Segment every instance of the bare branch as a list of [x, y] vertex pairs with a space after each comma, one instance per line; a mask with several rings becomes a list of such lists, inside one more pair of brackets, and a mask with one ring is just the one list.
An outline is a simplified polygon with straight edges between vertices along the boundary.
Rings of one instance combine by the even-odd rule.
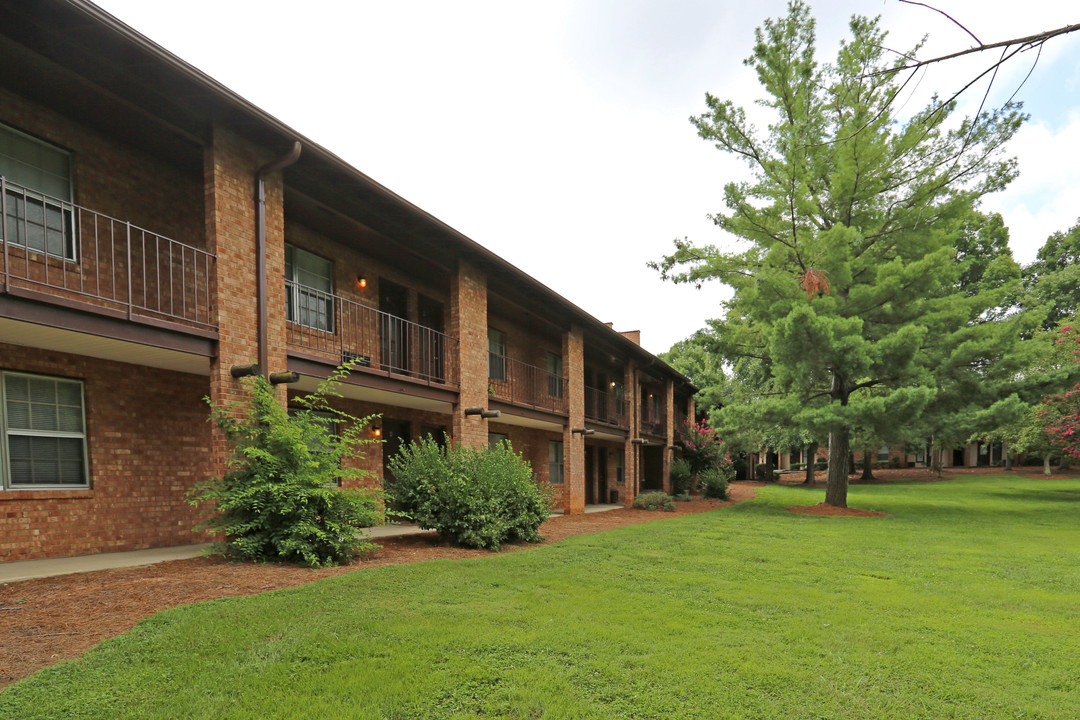
[[901, 3], [906, 4], [922, 6], [939, 13], [943, 15], [970, 35], [980, 46], [983, 44], [981, 40], [973, 34], [970, 30], [960, 23], [947, 13], [937, 8], [921, 2], [917, 2], [914, 0], [899, 0]]
[[1036, 47], [1055, 37], [1080, 31], [1080, 24], [1075, 24], [1021, 38], [1016, 38], [980, 46], [925, 60], [875, 71], [863, 77], [872, 77], [882, 75], [886, 75], [913, 69], [971, 54], [998, 48], [1020, 45], [1022, 49]]

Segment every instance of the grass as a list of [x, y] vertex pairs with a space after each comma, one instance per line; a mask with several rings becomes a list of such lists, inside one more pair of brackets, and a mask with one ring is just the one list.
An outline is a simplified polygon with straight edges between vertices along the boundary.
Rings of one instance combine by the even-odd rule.
[[1080, 709], [1080, 481], [978, 475], [943, 483], [858, 486], [851, 491], [851, 505], [891, 513], [882, 519], [790, 515], [785, 506], [818, 503], [822, 491], [768, 486], [756, 501], [717, 511], [577, 538], [531, 552], [372, 569], [254, 597], [214, 601], [162, 612], [73, 662], [62, 663], [10, 687], [0, 698], [0, 718], [386, 718], [1068, 718]]

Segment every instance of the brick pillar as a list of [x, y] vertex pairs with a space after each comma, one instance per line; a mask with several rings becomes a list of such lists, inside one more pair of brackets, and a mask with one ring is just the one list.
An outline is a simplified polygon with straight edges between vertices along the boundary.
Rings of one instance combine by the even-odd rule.
[[[205, 207], [208, 250], [217, 256], [211, 272], [212, 302], [219, 333], [218, 352], [211, 364], [210, 397], [214, 405], [247, 400], [242, 383], [230, 375], [232, 365], [245, 365], [257, 361], [256, 243], [255, 172], [272, 159], [270, 153], [221, 128], [215, 128], [212, 145], [204, 153]], [[284, 242], [283, 194], [281, 172], [266, 180], [267, 283], [269, 367], [264, 372], [286, 370], [285, 339]], [[228, 450], [223, 436], [215, 427], [213, 439], [217, 472], [223, 472]], [[286, 388], [279, 387], [280, 399], [285, 402]]]
[[564, 452], [564, 505], [566, 514], [584, 513], [585, 498], [584, 435], [574, 435], [571, 431], [573, 427], [584, 428], [584, 377], [583, 332], [579, 326], [574, 325], [562, 338], [562, 350], [564, 374], [568, 381], [568, 423], [564, 428], [563, 436]]
[[675, 434], [674, 391], [674, 381], [668, 378], [664, 384], [662, 415], [665, 423], [666, 437], [663, 455], [663, 490], [670, 494], [672, 490], [670, 472], [671, 461], [673, 457]]
[[628, 363], [624, 369], [624, 377], [625, 399], [629, 430], [624, 446], [624, 483], [622, 499], [625, 506], [630, 507], [638, 492], [639, 477], [638, 473], [640, 448], [636, 445], [632, 444], [631, 440], [640, 436], [640, 408], [636, 370], [632, 363]]
[[488, 408], [487, 288], [485, 274], [461, 260], [457, 273], [451, 278], [451, 336], [459, 338], [460, 344], [457, 359], [460, 384], [459, 402], [453, 408], [452, 431], [455, 442], [465, 447], [485, 447], [488, 442], [488, 421], [477, 416], [465, 417], [462, 410], [468, 407]]

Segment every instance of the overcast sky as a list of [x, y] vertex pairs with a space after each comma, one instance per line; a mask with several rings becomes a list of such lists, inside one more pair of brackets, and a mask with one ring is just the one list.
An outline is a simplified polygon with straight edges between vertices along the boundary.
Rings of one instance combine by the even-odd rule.
[[[660, 353], [716, 316], [725, 290], [717, 285], [699, 290], [663, 282], [645, 264], [667, 252], [676, 236], [729, 248], [731, 242], [705, 216], [723, 210], [722, 185], [746, 174], [744, 166], [698, 138], [687, 117], [703, 111], [705, 91], [748, 107], [761, 95], [755, 79], [741, 61], [750, 54], [755, 26], [786, 11], [782, 0], [548, 0], [538, 3], [501, 1], [317, 0], [97, 0], [107, 11], [415, 204], [507, 259], [583, 309], [621, 330], [640, 329], [645, 348]], [[1033, 117], [1010, 146], [1022, 173], [1008, 190], [985, 200], [983, 208], [1004, 214], [1017, 260], [1028, 263], [1051, 232], [1067, 229], [1080, 217], [1080, 32], [1048, 43], [1032, 75], [1018, 94]], [[922, 57], [968, 48], [972, 37], [933, 11], [888, 0], [812, 2], [818, 24], [819, 60], [830, 61], [852, 13], [881, 14], [893, 49], [908, 49], [924, 33], [931, 35]], [[985, 44], [1080, 22], [1080, 10], [1074, 0], [938, 0], [934, 5], [954, 16]], [[992, 61], [984, 58], [933, 68], [922, 77], [906, 111], [920, 108], [927, 93], [951, 94]], [[1031, 53], [999, 75], [991, 101], [1004, 102], [1031, 68]], [[971, 113], [986, 86], [964, 95]]]

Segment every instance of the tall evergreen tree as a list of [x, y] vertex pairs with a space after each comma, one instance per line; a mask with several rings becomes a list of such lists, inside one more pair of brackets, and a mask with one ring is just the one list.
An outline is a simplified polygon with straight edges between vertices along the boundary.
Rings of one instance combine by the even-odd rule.
[[852, 428], [910, 423], [937, 395], [936, 369], [946, 365], [977, 372], [995, 358], [980, 351], [981, 336], [970, 327], [1003, 301], [987, 288], [971, 294], [963, 291], [956, 246], [980, 196], [1003, 188], [1015, 175], [1015, 162], [1001, 158], [1001, 149], [1025, 118], [1013, 107], [946, 124], [956, 107], [936, 99], [906, 122], [897, 119], [894, 101], [902, 89], [893, 73], [875, 73], [890, 66], [878, 21], [855, 15], [834, 64], [819, 66], [815, 59], [815, 25], [804, 2], [792, 0], [785, 17], [763, 22], [747, 65], [755, 69], [774, 119], [762, 135], [735, 104], [706, 95], [707, 113], [691, 119], [701, 137], [747, 161], [753, 180], [729, 183], [725, 189], [726, 212], [713, 216], [716, 225], [747, 242], [736, 252], [676, 240], [674, 252], [656, 265], [666, 277], [680, 283], [717, 279], [735, 289], [717, 334], [725, 357], [754, 357], [766, 361], [779, 394], [762, 399], [762, 412], [785, 416], [803, 427], [829, 430], [830, 458], [826, 503], [842, 507], [847, 505], [847, 460]]

